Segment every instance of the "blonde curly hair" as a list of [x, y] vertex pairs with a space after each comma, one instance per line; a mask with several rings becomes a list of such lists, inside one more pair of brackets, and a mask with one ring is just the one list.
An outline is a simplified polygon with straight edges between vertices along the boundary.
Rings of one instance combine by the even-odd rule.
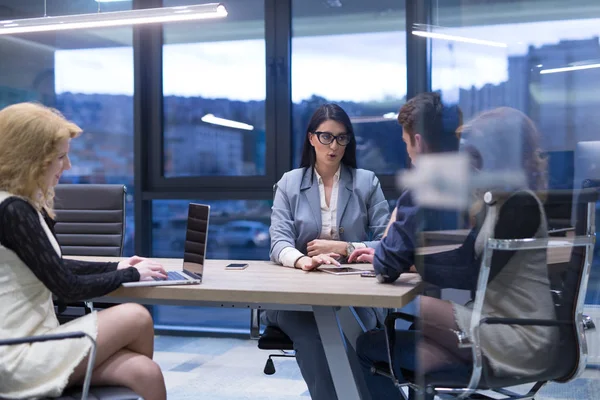
[[65, 119], [63, 115], [57, 110], [33, 103], [19, 103], [0, 110], [0, 189], [27, 200], [40, 211], [45, 210], [53, 219], [54, 187], [48, 187], [44, 180], [48, 167], [59, 154], [58, 145], [61, 140], [74, 138], [80, 135], [82, 131], [77, 125]]

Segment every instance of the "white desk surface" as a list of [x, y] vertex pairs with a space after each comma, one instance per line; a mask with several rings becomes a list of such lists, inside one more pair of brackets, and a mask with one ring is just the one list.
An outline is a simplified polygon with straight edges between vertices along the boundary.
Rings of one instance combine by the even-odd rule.
[[[207, 260], [204, 269], [203, 282], [199, 285], [190, 285], [134, 288], [120, 288], [105, 297], [126, 298], [144, 303], [143, 299], [152, 299], [154, 303], [201, 302], [254, 303], [292, 305], [376, 307], [393, 308], [400, 308], [412, 301], [420, 292], [420, 278], [418, 274], [403, 274], [399, 280], [393, 284], [380, 284], [373, 278], [365, 278], [358, 275], [337, 276], [321, 272], [309, 272], [280, 266], [268, 261]], [[182, 270], [182, 259], [153, 259], [163, 264], [167, 270]], [[99, 257], [69, 257], [77, 259], [92, 261], [119, 261], [121, 258]], [[225, 270], [225, 266], [232, 262], [250, 264], [245, 270]], [[372, 269], [371, 264], [357, 264], [352, 266], [364, 269]]]

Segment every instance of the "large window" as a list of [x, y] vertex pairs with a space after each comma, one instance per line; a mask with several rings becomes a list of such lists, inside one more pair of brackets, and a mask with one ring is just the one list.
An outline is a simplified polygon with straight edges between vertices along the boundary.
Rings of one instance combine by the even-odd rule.
[[[547, 158], [549, 167], [549, 185], [551, 189], [565, 189], [580, 188], [583, 178], [600, 179], [600, 173], [595, 162], [583, 163], [578, 144], [588, 141], [600, 141], [600, 118], [597, 112], [600, 102], [596, 94], [600, 88], [600, 3], [589, 0], [579, 0], [567, 3], [549, 0], [537, 1], [480, 0], [463, 4], [451, 2], [439, 2], [432, 12], [432, 27], [424, 29], [437, 35], [432, 41], [432, 89], [441, 91], [446, 102], [459, 103], [467, 120], [483, 111], [502, 106], [514, 107], [522, 111], [532, 119], [540, 132], [542, 149]], [[588, 302], [600, 303], [600, 253], [597, 249], [589, 287]]]
[[381, 174], [392, 174], [406, 165], [407, 158], [403, 148], [401, 128], [396, 121], [396, 115], [405, 98], [406, 92], [406, 57], [404, 1], [377, 0], [373, 1], [354, 0], [334, 1], [308, 0], [292, 0], [292, 26], [293, 30], [292, 49], [292, 78], [294, 166], [297, 167], [309, 119], [317, 107], [326, 102], [336, 102], [350, 115], [354, 127], [357, 143], [357, 160], [360, 168], [366, 168]]
[[[133, 253], [133, 100], [133, 70], [132, 29], [128, 27], [115, 28], [78, 30], [76, 34], [70, 31], [27, 34], [0, 37], [0, 52], [2, 59], [0, 66], [0, 107], [23, 101], [35, 101], [56, 108], [83, 129], [83, 136], [71, 142], [71, 159], [73, 167], [62, 176], [61, 183], [115, 183], [128, 185], [125, 254], [129, 255]], [[0, 20], [29, 17], [39, 17], [44, 15], [43, 2], [2, 0], [0, 4]], [[98, 2], [79, 2], [47, 1], [47, 15], [80, 14], [98, 11]], [[101, 11], [113, 11], [131, 9], [131, 3], [101, 4]]]
[[[200, 176], [231, 176], [264, 175], [266, 155], [265, 124], [265, 77], [264, 0], [237, 0], [227, 2], [229, 14], [225, 20], [172, 24], [164, 26], [163, 67], [164, 121], [164, 162], [163, 173], [165, 177]], [[198, 3], [194, 1], [166, 0], [164, 6], [176, 6]]]
[[207, 246], [207, 259], [228, 259], [267, 260], [269, 256], [269, 247], [270, 243], [269, 230], [272, 201], [226, 200], [213, 201], [193, 200], [155, 200], [153, 204], [153, 257], [167, 257], [182, 258], [183, 254], [188, 210], [188, 204], [192, 202], [211, 205]]

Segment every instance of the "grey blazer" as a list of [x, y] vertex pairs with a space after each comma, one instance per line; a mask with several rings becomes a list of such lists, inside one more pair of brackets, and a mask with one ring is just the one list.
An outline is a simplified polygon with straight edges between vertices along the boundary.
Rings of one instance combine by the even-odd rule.
[[[286, 172], [274, 188], [275, 194], [271, 217], [270, 234], [271, 240], [270, 255], [271, 261], [278, 262], [280, 252], [285, 248], [291, 246], [306, 254], [307, 250], [307, 243], [319, 237], [321, 230], [321, 211], [319, 190], [316, 175], [312, 173], [312, 169], [301, 168]], [[340, 173], [337, 213], [337, 224], [340, 240], [350, 242], [363, 242], [369, 247], [374, 247], [382, 237], [389, 219], [389, 205], [385, 199], [378, 179], [372, 171], [342, 166]]]

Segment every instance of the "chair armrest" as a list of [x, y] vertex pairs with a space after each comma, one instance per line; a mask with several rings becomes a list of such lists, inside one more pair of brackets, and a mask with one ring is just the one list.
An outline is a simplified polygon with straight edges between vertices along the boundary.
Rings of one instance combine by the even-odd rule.
[[392, 312], [387, 315], [385, 321], [386, 324], [393, 322], [395, 323], [396, 320], [401, 319], [410, 322], [416, 322], [417, 317], [413, 315], [401, 312]]
[[565, 320], [556, 320], [534, 319], [510, 318], [499, 318], [491, 317], [481, 319], [480, 324], [488, 324], [492, 325], [496, 324], [507, 325], [534, 326], [569, 326], [573, 325], [573, 321]]
[[6, 346], [51, 341], [55, 341], [73, 339], [86, 338], [90, 340], [92, 345], [88, 359], [88, 363], [82, 391], [82, 400], [87, 400], [89, 391], [93, 368], [96, 355], [96, 341], [91, 336], [84, 332], [80, 331], [69, 332], [58, 334], [54, 334], [34, 336], [0, 340], [0, 346]]
[[595, 324], [591, 317], [590, 317], [587, 315], [583, 315], [583, 324], [584, 330], [595, 330], [596, 328]]
[[386, 338], [387, 351], [390, 377], [396, 387], [403, 386], [397, 378], [399, 375], [394, 370], [394, 349], [396, 337], [395, 332], [395, 324], [396, 320], [401, 319], [410, 322], [416, 322], [418, 318], [413, 315], [401, 312], [394, 312], [387, 315], [385, 320], [384, 327]]
[[53, 341], [82, 338], [88, 336], [83, 332], [71, 332], [60, 334], [55, 334], [36, 336], [32, 336], [12, 339], [8, 339], [0, 340], [0, 346], [6, 346], [40, 342]]

